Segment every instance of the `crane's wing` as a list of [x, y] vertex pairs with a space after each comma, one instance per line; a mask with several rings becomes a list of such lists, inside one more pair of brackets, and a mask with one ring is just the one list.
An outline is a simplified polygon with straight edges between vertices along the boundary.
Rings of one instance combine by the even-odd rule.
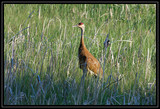
[[101, 70], [100, 64], [96, 58], [88, 57], [87, 58], [86, 62], [87, 60], [87, 68], [92, 71], [96, 74]]

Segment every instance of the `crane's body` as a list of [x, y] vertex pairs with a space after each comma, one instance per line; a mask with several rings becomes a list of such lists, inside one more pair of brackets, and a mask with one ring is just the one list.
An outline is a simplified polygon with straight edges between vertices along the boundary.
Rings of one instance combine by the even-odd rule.
[[79, 62], [79, 66], [82, 70], [86, 70], [92, 75], [98, 76], [98, 74], [101, 78], [103, 74], [103, 71], [99, 62], [93, 55], [89, 52], [84, 43], [84, 28], [85, 28], [83, 23], [79, 23], [79, 24], [75, 26], [81, 28], [81, 37], [80, 44], [78, 52]]
[[93, 75], [98, 76], [99, 72], [101, 77], [103, 75], [103, 71], [99, 62], [87, 49], [85, 46], [81, 46], [80, 44], [78, 53], [79, 57], [79, 65], [82, 70], [84, 69], [88, 69], [86, 70], [89, 71], [90, 74]]

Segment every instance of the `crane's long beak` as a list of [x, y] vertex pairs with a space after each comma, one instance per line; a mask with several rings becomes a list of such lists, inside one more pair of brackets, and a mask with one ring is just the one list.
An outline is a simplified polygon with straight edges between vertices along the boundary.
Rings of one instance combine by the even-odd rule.
[[73, 25], [75, 26], [71, 26], [74, 27], [78, 27], [78, 25]]

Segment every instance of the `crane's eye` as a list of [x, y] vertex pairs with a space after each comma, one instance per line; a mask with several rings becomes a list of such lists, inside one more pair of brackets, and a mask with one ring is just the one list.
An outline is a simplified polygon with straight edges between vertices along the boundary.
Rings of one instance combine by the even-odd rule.
[[84, 23], [80, 23], [77, 25], [82, 25]]

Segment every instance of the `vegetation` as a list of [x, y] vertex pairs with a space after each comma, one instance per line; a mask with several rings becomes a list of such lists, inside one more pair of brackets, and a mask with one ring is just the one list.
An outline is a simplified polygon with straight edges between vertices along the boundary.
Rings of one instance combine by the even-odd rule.
[[[156, 105], [156, 4], [5, 4], [4, 7], [4, 104], [7, 105]], [[100, 80], [89, 75], [82, 79], [83, 71], [79, 68], [78, 61], [78, 49], [80, 41], [80, 30], [76, 28], [72, 28], [72, 26], [77, 24], [82, 21], [85, 25], [85, 38], [84, 38], [86, 46], [91, 53], [100, 61], [101, 65], [104, 69], [104, 79]], [[108, 33], [111, 44], [105, 52], [103, 43], [105, 40]]]

